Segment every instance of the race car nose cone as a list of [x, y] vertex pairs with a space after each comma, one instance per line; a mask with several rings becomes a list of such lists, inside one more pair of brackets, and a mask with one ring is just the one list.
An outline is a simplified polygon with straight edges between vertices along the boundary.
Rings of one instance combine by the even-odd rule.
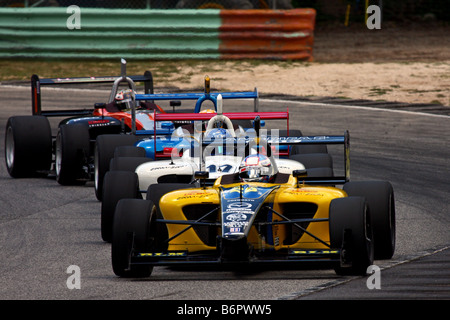
[[244, 262], [249, 260], [249, 246], [247, 242], [247, 238], [243, 235], [231, 235], [224, 237], [219, 237], [219, 241], [220, 255], [222, 262], [235, 262], [240, 261]]

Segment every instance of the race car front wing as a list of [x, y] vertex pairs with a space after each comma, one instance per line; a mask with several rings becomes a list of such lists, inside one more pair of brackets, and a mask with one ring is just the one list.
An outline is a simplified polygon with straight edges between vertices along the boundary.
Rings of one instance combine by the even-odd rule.
[[[248, 245], [245, 237], [231, 240], [220, 236], [217, 237], [217, 245], [216, 250], [205, 251], [201, 252], [176, 251], [156, 252], [135, 252], [133, 244], [133, 234], [129, 234], [130, 238], [128, 242], [130, 244], [129, 253], [129, 265], [145, 264], [155, 266], [186, 265], [200, 264], [209, 265], [286, 265], [312, 263], [329, 264], [336, 264], [343, 260], [342, 254], [345, 248], [336, 249], [330, 248], [329, 244], [310, 233], [307, 233], [329, 248], [325, 249], [299, 249], [295, 248], [278, 250], [254, 250]], [[169, 241], [178, 236], [193, 226], [197, 225], [219, 227], [220, 222], [208, 222], [185, 220], [171, 220], [157, 219], [156, 223], [173, 224], [183, 224], [187, 226], [184, 230], [166, 241]], [[263, 222], [255, 222], [254, 225], [263, 224], [292, 224], [306, 232], [299, 224], [306, 222], [312, 223], [328, 221], [328, 219], [289, 219], [283, 216], [286, 220], [281, 221]]]
[[130, 264], [134, 265], [145, 264], [155, 266], [188, 265], [198, 264], [211, 265], [244, 265], [248, 264], [261, 265], [302, 265], [307, 263], [334, 264], [340, 262], [341, 250], [334, 250], [316, 249], [312, 250], [300, 249], [289, 249], [289, 250], [278, 253], [260, 255], [258, 254], [252, 256], [245, 260], [226, 259], [221, 256], [219, 251], [215, 254], [199, 253], [195, 254], [184, 251], [153, 252], [143, 253], [135, 253], [130, 256]]

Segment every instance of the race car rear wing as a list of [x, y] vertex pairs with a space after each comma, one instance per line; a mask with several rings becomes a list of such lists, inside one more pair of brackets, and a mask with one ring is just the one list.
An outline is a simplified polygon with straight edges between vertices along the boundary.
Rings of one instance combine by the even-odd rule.
[[230, 92], [224, 92], [210, 93], [210, 78], [205, 75], [204, 92], [202, 93], [182, 93], [160, 94], [136, 94], [135, 98], [137, 101], [142, 100], [151, 100], [149, 101], [158, 100], [197, 100], [194, 111], [194, 113], [199, 113], [203, 102], [208, 100], [213, 102], [216, 113], [218, 110], [218, 100], [219, 94], [222, 99], [254, 99], [254, 112], [258, 112], [259, 106], [259, 97], [257, 89], [255, 87], [254, 91]]
[[312, 144], [326, 144], [330, 145], [341, 144], [344, 146], [344, 150], [343, 154], [344, 158], [344, 176], [322, 177], [324, 178], [310, 177], [303, 177], [299, 179], [309, 184], [320, 184], [318, 185], [329, 184], [333, 185], [336, 184], [343, 184], [350, 181], [350, 135], [347, 129], [342, 136], [312, 136], [290, 137], [267, 137], [267, 142], [272, 145], [274, 144], [281, 145], [289, 145]]
[[[116, 76], [86, 77], [64, 78], [48, 78], [40, 79], [35, 73], [31, 78], [32, 109], [32, 115], [41, 115], [51, 117], [85, 115], [91, 114], [95, 108], [87, 109], [77, 109], [55, 110], [42, 110], [41, 97], [42, 93], [41, 90], [41, 86], [66, 85], [77, 85], [97, 83], [113, 83], [119, 78]], [[144, 90], [145, 94], [153, 94], [153, 79], [151, 71], [145, 71], [144, 75], [127, 76], [134, 82], [140, 82], [144, 84]]]
[[[261, 112], [257, 113], [251, 112], [226, 112], [222, 114], [227, 117], [231, 120], [254, 120], [256, 116], [260, 116], [261, 120], [271, 120], [275, 119], [284, 120], [284, 119], [289, 120], [289, 112]], [[215, 113], [168, 113], [162, 114], [163, 113], [154, 115], [155, 121], [205, 121], [209, 120], [217, 114]]]
[[[257, 117], [262, 120], [287, 120], [287, 127], [289, 130], [289, 114], [288, 110], [285, 112], [261, 112], [257, 113], [251, 112], [239, 112], [221, 113], [221, 98], [219, 97], [218, 109], [218, 113], [226, 117], [231, 120], [253, 120]], [[184, 121], [188, 122], [197, 121], [207, 121], [218, 115], [215, 113], [162, 113], [158, 114], [154, 110], [153, 118], [154, 123], [154, 127], [156, 127], [156, 121]], [[135, 132], [136, 135], [141, 135], [154, 134], [154, 147], [156, 151], [156, 132], [143, 130], [140, 130]], [[157, 157], [156, 153], [154, 157]]]
[[[298, 179], [308, 184], [329, 185], [343, 184], [350, 181], [350, 136], [349, 131], [345, 131], [344, 135], [316, 136], [261, 136], [258, 141], [258, 145], [264, 145], [264, 142], [271, 146], [276, 145], [281, 146], [285, 145], [289, 146], [305, 144], [326, 144], [331, 145], [342, 144], [344, 147], [344, 176], [320, 177], [321, 178], [303, 176]], [[217, 140], [202, 140], [202, 146], [222, 146], [228, 144], [228, 143], [242, 146], [246, 146], [256, 139], [246, 137], [244, 138], [229, 138]]]

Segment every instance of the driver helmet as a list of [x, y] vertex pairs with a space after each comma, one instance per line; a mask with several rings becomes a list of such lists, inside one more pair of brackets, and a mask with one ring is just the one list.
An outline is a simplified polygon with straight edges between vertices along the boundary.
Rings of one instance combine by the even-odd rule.
[[201, 111], [199, 112], [201, 113], [216, 113], [216, 111], [212, 109], [205, 109]]
[[127, 90], [123, 90], [118, 92], [115, 97], [115, 102], [120, 104], [121, 103], [130, 102], [132, 101], [133, 91], [134, 90], [128, 89]]
[[[227, 130], [223, 128], [213, 128], [206, 133], [205, 138], [207, 140], [220, 140], [233, 137], [228, 130]], [[234, 149], [230, 150], [224, 147], [226, 146], [225, 141], [223, 146], [217, 146], [214, 154], [216, 155], [220, 154], [221, 155], [230, 155], [234, 154]]]
[[222, 128], [214, 128], [210, 130], [207, 132], [205, 138], [208, 139], [214, 140], [215, 139], [220, 139], [231, 138], [232, 136], [226, 129]]
[[272, 182], [274, 175], [272, 165], [270, 160], [267, 156], [260, 154], [254, 154], [246, 157], [241, 163], [239, 169], [239, 176], [241, 181], [246, 182]]

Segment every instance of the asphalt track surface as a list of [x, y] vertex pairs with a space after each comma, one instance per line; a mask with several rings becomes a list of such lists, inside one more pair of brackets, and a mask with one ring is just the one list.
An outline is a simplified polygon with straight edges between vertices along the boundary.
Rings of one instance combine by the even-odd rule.
[[[264, 269], [251, 272], [196, 268], [186, 269], [158, 267], [148, 279], [122, 279], [113, 275], [110, 258], [110, 244], [103, 242], [100, 235], [100, 203], [96, 200], [92, 183], [74, 187], [62, 187], [52, 178], [14, 179], [9, 177], [3, 159], [0, 166], [0, 300], [185, 300], [242, 301], [338, 299], [391, 299], [450, 300], [450, 239], [449, 235], [450, 169], [450, 118], [445, 107], [442, 112], [361, 105], [354, 103], [338, 104], [334, 102], [298, 101], [292, 97], [263, 97], [260, 102], [260, 111], [289, 110], [291, 129], [298, 128], [306, 135], [340, 135], [349, 129], [351, 137], [351, 180], [389, 180], [394, 187], [396, 204], [397, 244], [394, 259], [374, 262], [380, 269], [381, 289], [367, 289], [367, 277], [339, 277], [332, 270], [308, 268], [293, 269]], [[4, 141], [4, 129], [9, 116], [31, 114], [30, 88], [3, 84], [0, 88], [0, 141]], [[42, 105], [54, 108], [72, 104], [74, 100], [86, 107], [106, 100], [110, 92], [98, 90], [45, 89]], [[69, 277], [68, 268], [74, 264], [80, 268], [81, 289], [68, 289], [67, 282]], [[225, 111], [253, 110], [251, 102], [226, 100], [224, 106]], [[338, 168], [343, 163], [339, 150], [331, 150]], [[0, 153], [4, 153], [3, 142]]]

